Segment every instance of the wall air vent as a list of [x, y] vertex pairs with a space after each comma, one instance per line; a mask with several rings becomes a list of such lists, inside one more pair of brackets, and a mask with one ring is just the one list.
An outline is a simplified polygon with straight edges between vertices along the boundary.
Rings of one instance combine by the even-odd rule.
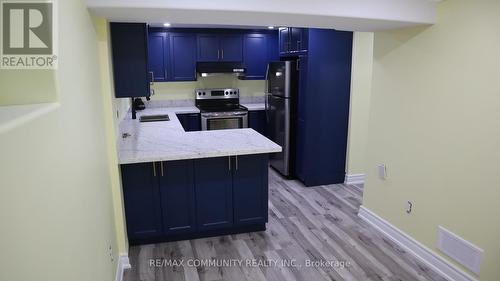
[[480, 266], [482, 261], [483, 255], [483, 250], [474, 245], [462, 238], [439, 225], [438, 232], [438, 242], [437, 248], [448, 256], [456, 261], [479, 276], [480, 270]]

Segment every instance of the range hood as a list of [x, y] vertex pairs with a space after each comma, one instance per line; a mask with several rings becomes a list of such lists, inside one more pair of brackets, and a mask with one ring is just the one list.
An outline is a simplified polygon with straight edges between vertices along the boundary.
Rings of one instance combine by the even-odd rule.
[[200, 75], [200, 76], [204, 77], [215, 74], [236, 74], [239, 76], [244, 75], [246, 69], [243, 63], [239, 62], [198, 62], [196, 67], [197, 71]]

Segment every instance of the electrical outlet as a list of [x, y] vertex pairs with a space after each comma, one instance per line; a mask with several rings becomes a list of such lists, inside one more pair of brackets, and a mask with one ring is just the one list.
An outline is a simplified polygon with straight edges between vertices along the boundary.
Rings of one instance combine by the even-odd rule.
[[412, 212], [413, 207], [413, 203], [411, 201], [407, 201], [406, 209], [406, 213], [409, 214]]
[[378, 174], [380, 179], [385, 180], [387, 177], [387, 169], [385, 164], [381, 164], [377, 166], [378, 168]]
[[108, 252], [111, 262], [114, 262], [114, 256], [113, 249], [111, 245], [109, 245], [108, 248]]

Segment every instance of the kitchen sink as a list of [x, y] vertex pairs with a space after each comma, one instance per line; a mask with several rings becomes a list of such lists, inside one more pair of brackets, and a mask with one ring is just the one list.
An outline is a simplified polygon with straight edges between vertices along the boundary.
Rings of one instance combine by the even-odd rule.
[[140, 116], [140, 122], [151, 122], [166, 121], [170, 121], [170, 119], [168, 115], [166, 114], [162, 114], [158, 115], [144, 115]]

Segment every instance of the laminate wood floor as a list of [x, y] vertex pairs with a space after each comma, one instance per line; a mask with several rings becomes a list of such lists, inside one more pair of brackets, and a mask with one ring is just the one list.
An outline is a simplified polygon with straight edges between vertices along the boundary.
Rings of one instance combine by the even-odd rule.
[[174, 242], [136, 246], [132, 246], [128, 252], [132, 268], [125, 272], [124, 281], [175, 281], [179, 280], [196, 281], [247, 281], [270, 280], [274, 281], [373, 280], [401, 281], [424, 280], [433, 280], [446, 281], [430, 269], [357, 217], [362, 197], [363, 187], [359, 185], [346, 185], [342, 184], [312, 187], [305, 187], [298, 181], [284, 179], [271, 169], [269, 175], [270, 192], [269, 197], [269, 220], [266, 231]]

